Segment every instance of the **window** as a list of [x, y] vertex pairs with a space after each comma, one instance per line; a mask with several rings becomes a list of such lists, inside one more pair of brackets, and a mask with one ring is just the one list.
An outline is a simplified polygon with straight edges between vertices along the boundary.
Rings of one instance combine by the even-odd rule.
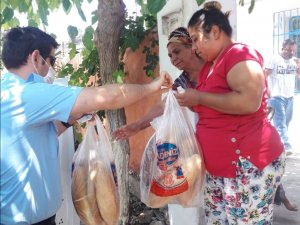
[[294, 16], [289, 19], [289, 38], [295, 40], [297, 45], [297, 51], [296, 55], [299, 59], [300, 57], [300, 16]]

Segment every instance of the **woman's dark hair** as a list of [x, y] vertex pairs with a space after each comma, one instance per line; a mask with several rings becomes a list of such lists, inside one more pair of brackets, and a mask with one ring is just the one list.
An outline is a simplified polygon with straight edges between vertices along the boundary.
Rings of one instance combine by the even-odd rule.
[[206, 34], [210, 32], [213, 25], [217, 26], [226, 33], [227, 36], [231, 37], [232, 35], [232, 28], [230, 25], [228, 17], [229, 17], [230, 13], [230, 11], [223, 13], [221, 10], [222, 6], [219, 2], [215, 1], [211, 1], [204, 4], [203, 8], [195, 12], [192, 16], [188, 23], [188, 28], [201, 26]]
[[4, 37], [3, 43], [2, 58], [4, 65], [7, 69], [15, 68], [19, 68], [21, 66], [26, 64], [28, 56], [35, 50], [39, 50], [41, 56], [45, 59], [50, 56], [51, 50], [58, 47], [58, 43], [56, 41], [53, 37], [37, 28], [28, 26], [29, 27], [15, 27], [8, 31]]

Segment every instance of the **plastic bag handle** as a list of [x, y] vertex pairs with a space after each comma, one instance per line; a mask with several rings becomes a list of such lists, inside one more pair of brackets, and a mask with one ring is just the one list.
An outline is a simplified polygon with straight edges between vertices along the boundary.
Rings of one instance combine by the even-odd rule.
[[114, 159], [111, 145], [110, 144], [110, 140], [108, 135], [103, 125], [103, 124], [98, 115], [95, 115], [96, 125], [97, 130], [98, 134], [99, 140], [105, 147], [106, 151], [105, 150], [105, 154], [107, 154], [110, 161], [112, 161]]

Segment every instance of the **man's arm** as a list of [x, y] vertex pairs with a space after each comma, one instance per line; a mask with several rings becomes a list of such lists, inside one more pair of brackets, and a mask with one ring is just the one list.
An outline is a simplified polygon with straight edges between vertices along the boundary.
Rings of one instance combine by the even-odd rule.
[[163, 72], [160, 77], [148, 84], [141, 85], [137, 84], [112, 84], [106, 85], [99, 87], [92, 87], [84, 88], [80, 93], [73, 107], [71, 112], [71, 116], [81, 115], [100, 110], [113, 109], [121, 108], [125, 106], [129, 105], [147, 96], [161, 90], [161, 86], [171, 87], [172, 81], [169, 73]]
[[271, 69], [265, 68], [264, 71], [265, 76], [267, 77], [271, 74], [273, 70]]
[[295, 61], [297, 65], [297, 74], [299, 78], [300, 76], [300, 59], [296, 58], [295, 57]]
[[62, 124], [63, 123], [59, 121], [55, 121], [55, 124], [57, 128], [58, 132], [58, 136], [62, 134], [65, 130], [67, 130], [68, 127], [67, 127]]

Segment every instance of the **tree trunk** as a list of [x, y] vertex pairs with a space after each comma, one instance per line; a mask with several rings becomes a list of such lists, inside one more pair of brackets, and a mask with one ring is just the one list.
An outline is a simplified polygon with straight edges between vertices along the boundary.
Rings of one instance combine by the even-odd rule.
[[[95, 44], [99, 55], [101, 80], [103, 84], [113, 82], [112, 77], [112, 73], [118, 69], [119, 61], [119, 44], [121, 32], [124, 25], [125, 13], [125, 6], [122, 0], [98, 0], [98, 25], [95, 34]], [[128, 224], [129, 210], [129, 194], [128, 173], [129, 151], [129, 145], [127, 141], [117, 141], [113, 143], [113, 149], [116, 159], [116, 166], [118, 177], [118, 183], [120, 195], [120, 203], [121, 207], [119, 224], [124, 225]], [[110, 131], [112, 131], [125, 124], [125, 113], [123, 108], [119, 110], [110, 110], [106, 111], [106, 117], [109, 123]]]

